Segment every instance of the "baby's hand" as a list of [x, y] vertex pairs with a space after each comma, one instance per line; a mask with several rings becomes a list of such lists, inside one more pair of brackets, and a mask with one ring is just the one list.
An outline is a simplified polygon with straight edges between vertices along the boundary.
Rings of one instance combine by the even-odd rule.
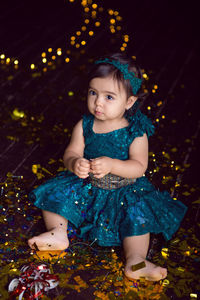
[[88, 177], [89, 176], [90, 168], [90, 163], [87, 159], [83, 158], [77, 158], [74, 163], [73, 170], [73, 171], [79, 178], [83, 178], [84, 179]]
[[113, 163], [113, 159], [108, 157], [98, 157], [100, 158], [92, 159], [91, 162], [91, 171], [94, 175], [95, 178], [101, 178], [105, 176], [106, 175], [111, 172]]

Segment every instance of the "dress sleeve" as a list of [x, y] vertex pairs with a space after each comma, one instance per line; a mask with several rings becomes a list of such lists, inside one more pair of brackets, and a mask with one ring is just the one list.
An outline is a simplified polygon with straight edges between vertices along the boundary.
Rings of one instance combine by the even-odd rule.
[[153, 135], [155, 131], [155, 127], [152, 123], [151, 119], [150, 119], [139, 110], [138, 110], [133, 117], [132, 121], [129, 124], [129, 135], [132, 140], [136, 137], [139, 137], [143, 136], [144, 133], [146, 133], [148, 138]]

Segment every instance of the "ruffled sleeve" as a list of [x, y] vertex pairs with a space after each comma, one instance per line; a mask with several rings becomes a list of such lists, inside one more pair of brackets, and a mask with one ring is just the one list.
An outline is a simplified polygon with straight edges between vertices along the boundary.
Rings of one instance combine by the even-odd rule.
[[128, 132], [129, 130], [129, 135], [132, 139], [132, 140], [136, 137], [141, 137], [145, 133], [147, 134], [148, 138], [154, 134], [155, 130], [155, 126], [153, 125], [151, 120], [138, 109], [132, 117], [133, 118], [129, 117], [128, 122], [129, 120]]

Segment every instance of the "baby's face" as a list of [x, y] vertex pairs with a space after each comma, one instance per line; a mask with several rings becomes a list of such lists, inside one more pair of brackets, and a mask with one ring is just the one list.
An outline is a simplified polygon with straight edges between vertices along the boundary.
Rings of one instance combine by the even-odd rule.
[[93, 114], [97, 119], [104, 120], [109, 120], [120, 119], [123, 117], [124, 113], [127, 108], [127, 96], [124, 87], [111, 77], [110, 76], [105, 78], [101, 78], [97, 77], [92, 79], [89, 84], [88, 95], [88, 108], [91, 114]]

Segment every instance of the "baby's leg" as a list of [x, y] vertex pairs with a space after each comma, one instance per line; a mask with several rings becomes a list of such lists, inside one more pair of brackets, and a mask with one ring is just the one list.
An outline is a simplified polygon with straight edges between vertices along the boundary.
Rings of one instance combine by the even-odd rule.
[[[149, 246], [149, 233], [146, 234], [138, 236], [133, 236], [124, 238], [123, 244], [125, 253], [126, 262], [125, 269], [124, 271], [126, 276], [131, 279], [138, 279], [141, 277], [145, 277], [146, 280], [154, 281], [158, 281], [165, 278], [167, 275], [167, 270], [168, 269], [157, 266], [150, 262], [146, 260], [146, 258]], [[141, 265], [136, 265], [142, 262], [144, 262], [143, 264], [143, 268], [133, 271], [131, 267], [135, 265], [135, 269]]]
[[42, 210], [44, 220], [47, 230], [47, 232], [43, 233], [28, 240], [28, 243], [31, 248], [34, 249], [34, 244], [35, 242], [37, 246], [40, 251], [50, 250], [62, 250], [66, 249], [69, 245], [68, 237], [67, 234], [67, 230], [68, 220], [64, 218], [64, 217], [49, 211]]

